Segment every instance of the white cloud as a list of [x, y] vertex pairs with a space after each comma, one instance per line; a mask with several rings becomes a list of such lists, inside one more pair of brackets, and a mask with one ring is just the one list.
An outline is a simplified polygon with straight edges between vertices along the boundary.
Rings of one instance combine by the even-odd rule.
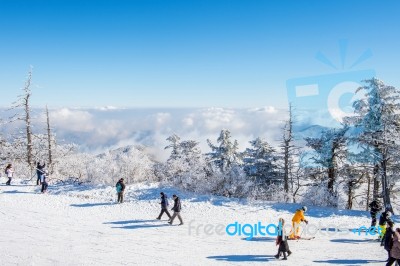
[[94, 125], [92, 120], [94, 116], [87, 111], [79, 110], [74, 110], [66, 108], [62, 108], [51, 112], [50, 115], [51, 119], [56, 127], [70, 131], [77, 132], [88, 132], [94, 129], [95, 125]]
[[[281, 135], [282, 122], [286, 119], [287, 110], [279, 110], [272, 107], [262, 107], [264, 108], [244, 109], [210, 108], [202, 109], [122, 109], [106, 111], [97, 109], [79, 109], [63, 108], [50, 111], [52, 126], [60, 139], [74, 142], [89, 150], [98, 152], [108, 148], [114, 148], [127, 145], [140, 144], [147, 146], [158, 159], [165, 159], [170, 152], [163, 149], [167, 145], [166, 138], [174, 133], [179, 135], [182, 139], [192, 139], [198, 141], [204, 154], [209, 151], [206, 140], [210, 139], [215, 143], [222, 128], [230, 130], [233, 138], [238, 140], [241, 151], [249, 146], [248, 142], [259, 136], [276, 145]], [[41, 119], [35, 122], [43, 124], [45, 120]], [[36, 128], [45, 128], [41, 125]]]

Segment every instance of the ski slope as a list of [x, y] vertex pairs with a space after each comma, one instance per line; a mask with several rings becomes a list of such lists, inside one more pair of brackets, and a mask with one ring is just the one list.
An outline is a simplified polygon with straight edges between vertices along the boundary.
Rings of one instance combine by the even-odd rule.
[[[50, 186], [48, 194], [41, 194], [38, 186], [17, 180], [10, 186], [0, 185], [0, 265], [336, 265], [383, 265], [387, 255], [385, 250], [375, 240], [376, 236], [357, 235], [352, 233], [345, 235], [318, 235], [312, 240], [289, 241], [289, 245], [293, 253], [286, 262], [272, 257], [276, 254], [275, 237], [269, 236], [257, 236], [248, 241], [244, 236], [231, 236], [210, 230], [206, 233], [203, 228], [207, 224], [215, 228], [219, 223], [223, 227], [236, 221], [240, 223], [277, 223], [279, 216], [290, 222], [292, 214], [299, 205], [258, 202], [251, 203], [234, 199], [185, 193], [169, 188], [160, 189], [157, 184], [139, 184], [126, 186], [125, 203], [117, 205], [114, 187], [98, 186]], [[357, 211], [344, 211], [308, 206], [309, 210], [306, 215], [311, 224], [329, 227], [338, 224], [347, 224], [348, 229], [369, 224], [370, 220], [367, 212]], [[159, 213], [159, 191], [166, 192], [172, 205], [171, 195], [175, 193], [182, 197], [182, 214], [185, 224], [181, 226], [168, 226], [166, 215], [161, 222], [155, 219]]]

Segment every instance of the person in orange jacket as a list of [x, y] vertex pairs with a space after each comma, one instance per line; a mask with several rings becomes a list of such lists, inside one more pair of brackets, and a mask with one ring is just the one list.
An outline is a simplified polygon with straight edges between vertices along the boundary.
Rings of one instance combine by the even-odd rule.
[[308, 224], [308, 222], [305, 218], [304, 214], [307, 210], [307, 208], [308, 207], [304, 206], [303, 207], [297, 210], [296, 211], [292, 219], [292, 232], [290, 236], [289, 235], [289, 239], [299, 239], [300, 237], [299, 233], [300, 229], [300, 223], [302, 222], [306, 222], [304, 223]]

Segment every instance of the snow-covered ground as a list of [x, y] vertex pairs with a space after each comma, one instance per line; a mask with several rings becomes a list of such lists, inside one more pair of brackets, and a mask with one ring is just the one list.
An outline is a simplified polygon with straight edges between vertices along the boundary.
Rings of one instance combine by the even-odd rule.
[[[155, 184], [128, 185], [124, 204], [115, 204], [115, 191], [113, 187], [99, 186], [95, 187], [67, 185], [63, 186], [49, 186], [49, 194], [41, 194], [39, 188], [31, 183], [15, 180], [12, 186], [0, 186], [0, 265], [265, 265], [383, 265], [387, 255], [374, 236], [357, 235], [352, 233], [327, 235], [317, 234], [314, 240], [289, 241], [289, 245], [293, 253], [286, 261], [278, 260], [273, 257], [276, 253], [275, 236], [256, 236], [249, 241], [243, 236], [228, 236], [225, 232], [225, 227], [232, 223], [277, 223], [279, 216], [289, 221], [298, 205], [239, 201], [220, 197], [202, 196], [177, 191], [170, 188], [160, 188]], [[370, 224], [370, 220], [367, 212], [357, 211], [343, 211], [309, 206], [309, 210], [306, 214], [311, 224], [330, 228], [339, 225], [348, 229]], [[181, 226], [168, 226], [166, 215], [161, 222], [155, 219], [159, 213], [159, 192], [162, 190], [170, 196], [175, 193], [181, 196], [183, 206], [182, 213], [185, 224]]]

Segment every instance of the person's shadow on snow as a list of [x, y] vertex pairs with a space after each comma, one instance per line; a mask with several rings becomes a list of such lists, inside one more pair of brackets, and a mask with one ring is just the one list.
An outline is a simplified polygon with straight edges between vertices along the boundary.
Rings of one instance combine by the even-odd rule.
[[272, 260], [270, 259], [277, 260], [271, 255], [223, 255], [219, 256], [210, 256], [206, 258], [211, 259], [213, 259], [218, 261], [235, 262], [266, 262]]
[[374, 260], [356, 259], [331, 259], [333, 260], [328, 260], [314, 261], [314, 263], [333, 264], [351, 265], [355, 265], [373, 263], [383, 263], [387, 261], [378, 260]]
[[84, 203], [82, 204], [72, 204], [69, 206], [74, 207], [91, 207], [102, 206], [106, 206], [115, 205], [112, 203]]
[[242, 238], [242, 240], [248, 241], [259, 242], [275, 242], [276, 240], [276, 238], [270, 237], [254, 237], [250, 239], [246, 238]]
[[153, 228], [169, 226], [171, 225], [166, 224], [160, 224], [160, 221], [156, 220], [129, 220], [125, 221], [106, 222], [103, 224], [119, 225], [121, 226], [113, 226], [110, 228], [123, 229], [138, 229]]

